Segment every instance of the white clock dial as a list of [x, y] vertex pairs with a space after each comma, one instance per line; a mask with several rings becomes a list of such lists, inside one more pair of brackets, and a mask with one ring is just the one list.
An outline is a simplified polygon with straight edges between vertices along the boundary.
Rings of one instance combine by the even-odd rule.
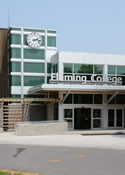
[[37, 48], [41, 46], [42, 42], [42, 37], [37, 33], [30, 33], [27, 37], [27, 41], [28, 45], [32, 48]]

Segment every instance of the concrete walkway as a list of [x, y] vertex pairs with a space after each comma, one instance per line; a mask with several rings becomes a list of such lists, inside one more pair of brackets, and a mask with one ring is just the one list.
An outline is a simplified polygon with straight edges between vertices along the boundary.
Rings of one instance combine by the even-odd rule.
[[0, 144], [7, 144], [26, 145], [31, 145], [48, 146], [67, 147], [72, 147], [91, 148], [95, 148], [108, 149], [112, 149], [125, 150], [125, 135], [91, 135], [85, 136], [81, 134], [76, 133], [78, 134], [60, 135], [53, 135], [35, 136], [15, 136], [14, 133], [10, 132], [6, 133], [0, 133]]

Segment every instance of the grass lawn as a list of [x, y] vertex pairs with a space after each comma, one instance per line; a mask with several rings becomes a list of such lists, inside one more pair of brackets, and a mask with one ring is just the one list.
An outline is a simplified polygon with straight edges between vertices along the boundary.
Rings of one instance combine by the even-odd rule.
[[24, 172], [17, 171], [9, 170], [0, 170], [0, 175], [45, 175], [43, 174], [36, 173]]

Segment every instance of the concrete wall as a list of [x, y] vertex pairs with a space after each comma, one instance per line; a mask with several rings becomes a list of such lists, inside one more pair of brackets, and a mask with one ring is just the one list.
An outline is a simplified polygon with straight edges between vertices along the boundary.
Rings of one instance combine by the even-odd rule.
[[47, 120], [54, 120], [54, 104], [47, 104]]
[[55, 121], [57, 122], [51, 121], [47, 121], [49, 122], [30, 122], [20, 123], [16, 124], [15, 130], [15, 134], [19, 136], [28, 136], [43, 135], [54, 135], [67, 134], [67, 122], [61, 122]]

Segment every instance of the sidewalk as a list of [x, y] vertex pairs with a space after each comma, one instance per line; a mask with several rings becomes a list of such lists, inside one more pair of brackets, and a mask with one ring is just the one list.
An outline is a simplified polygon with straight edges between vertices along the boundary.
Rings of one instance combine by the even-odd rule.
[[125, 135], [85, 135], [85, 136], [81, 134], [72, 134], [72, 133], [65, 135], [53, 135], [35, 136], [17, 136], [13, 134], [15, 133], [9, 132], [7, 133], [0, 133], [0, 144], [6, 144], [25, 145], [41, 146], [45, 146], [64, 147], [73, 147], [90, 148], [109, 149], [125, 150]]

